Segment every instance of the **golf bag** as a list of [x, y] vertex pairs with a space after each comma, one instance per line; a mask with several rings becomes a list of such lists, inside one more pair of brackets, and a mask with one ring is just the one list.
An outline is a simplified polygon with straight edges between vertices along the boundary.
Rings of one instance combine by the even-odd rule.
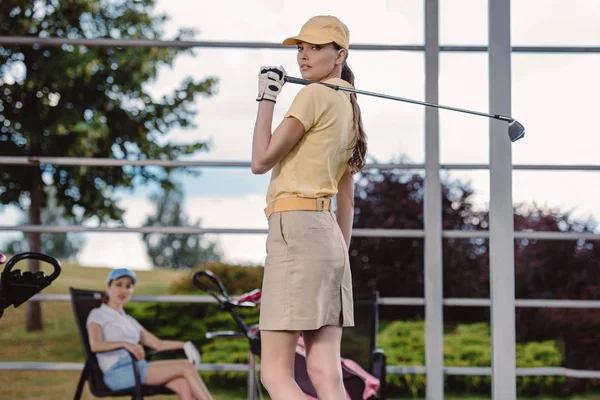
[[[361, 367], [355, 362], [349, 359], [342, 358], [342, 373], [343, 381], [346, 392], [346, 400], [361, 400], [376, 399], [380, 384], [380, 380], [370, 374]], [[295, 367], [294, 369], [296, 382], [309, 400], [317, 400], [317, 393], [308, 375], [307, 370], [305, 349], [302, 336], [300, 336], [296, 348]]]
[[[246, 337], [249, 341], [250, 351], [260, 358], [261, 350], [260, 332], [257, 325], [248, 326], [236, 310], [239, 307], [257, 307], [260, 303], [261, 291], [257, 289], [233, 299], [228, 294], [221, 281], [210, 270], [204, 270], [195, 273], [192, 278], [194, 285], [216, 299], [222, 309], [230, 313], [241, 332], [225, 331], [207, 333], [207, 338], [226, 337]], [[381, 382], [374, 376], [366, 371], [353, 360], [342, 358], [342, 365], [343, 381], [346, 392], [346, 400], [368, 400], [377, 399], [377, 395]], [[295, 380], [308, 399], [313, 400], [317, 399], [316, 391], [308, 375], [304, 342], [301, 334], [296, 345], [295, 364]], [[211, 282], [211, 286], [207, 286], [207, 280]], [[215, 293], [212, 289], [217, 289], [219, 293]]]

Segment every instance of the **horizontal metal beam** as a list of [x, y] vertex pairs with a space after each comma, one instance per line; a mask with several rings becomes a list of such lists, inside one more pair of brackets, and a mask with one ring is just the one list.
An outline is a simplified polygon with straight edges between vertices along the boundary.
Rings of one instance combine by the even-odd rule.
[[447, 298], [442, 302], [446, 306], [472, 307], [489, 307], [491, 304], [490, 299], [482, 298]]
[[[527, 231], [515, 231], [514, 234], [515, 239], [546, 240], [593, 240], [591, 241], [600, 240], [600, 235], [592, 233], [562, 232]], [[462, 239], [477, 238], [489, 238], [489, 231], [470, 231], [448, 230], [443, 232], [443, 237], [446, 238]]]
[[[290, 49], [278, 43], [255, 41], [187, 41], [130, 39], [120, 39], [100, 38], [96, 39], [76, 38], [71, 39], [55, 37], [49, 38], [42, 38], [30, 36], [0, 36], [0, 45], [55, 46], [69, 45], [80, 46], [109, 47], [137, 47], [141, 48], [148, 47], [191, 48], [258, 49]], [[600, 53], [600, 46], [513, 46], [511, 51], [523, 53]], [[354, 50], [381, 51], [425, 51], [425, 45], [361, 44], [354, 44], [349, 47]], [[488, 52], [487, 46], [449, 45], [440, 45], [438, 51], [447, 52]]]
[[395, 297], [380, 297], [378, 300], [378, 305], [387, 306], [425, 306], [425, 298], [417, 298]]
[[[81, 371], [83, 368], [83, 363], [75, 362], [27, 362], [17, 361], [15, 362], [0, 362], [0, 370], [33, 371]], [[201, 363], [196, 365], [196, 371], [233, 372], [248, 372], [249, 368], [247, 364], [227, 363]], [[259, 364], [256, 369], [260, 369]]]
[[391, 365], [386, 365], [386, 373], [391, 374], [398, 374], [421, 375], [426, 375], [426, 366], [413, 366]]
[[63, 233], [72, 232], [81, 233], [85, 232], [96, 233], [152, 233], [175, 234], [266, 234], [268, 229], [238, 228], [207, 228], [187, 227], [169, 226], [171, 227], [153, 226], [131, 227], [114, 227], [104, 226], [96, 227], [69, 225], [58, 226], [40, 225], [26, 225], [16, 226], [0, 225], [0, 231], [18, 231], [26, 233], [36, 232], [43, 233]]
[[[181, 227], [173, 226], [169, 227], [157, 226], [127, 227], [110, 227], [106, 226], [96, 227], [73, 225], [57, 225], [53, 226], [47, 225], [0, 225], [0, 231], [15, 231], [27, 233], [35, 232], [44, 233], [63, 233], [74, 232], [81, 233], [85, 232], [96, 233], [151, 233], [174, 234], [268, 234], [268, 229], [252, 228], [213, 228]], [[353, 229], [353, 236], [358, 237], [386, 237], [421, 238], [425, 236], [423, 230], [398, 229]]]
[[[558, 53], [600, 53], [600, 46], [512, 46], [510, 50], [514, 53], [541, 53], [545, 54]], [[440, 45], [440, 51], [451, 52], [487, 52], [488, 50], [487, 46], [472, 46], [450, 45]]]
[[[578, 370], [560, 367], [538, 367], [534, 368], [516, 368], [516, 376], [561, 376], [577, 378], [597, 379], [600, 378], [600, 371]], [[443, 372], [447, 375], [478, 376], [491, 376], [491, 367], [461, 367], [445, 366]], [[385, 369], [388, 374], [411, 374], [424, 375], [426, 370], [424, 366], [390, 366]]]
[[[174, 234], [267, 234], [268, 230], [259, 228], [212, 228], [165, 226], [143, 226], [139, 227], [107, 226], [94, 227], [75, 225], [0, 225], [0, 231], [15, 231], [27, 233], [37, 232], [42, 233], [63, 233], [74, 232], [81, 233], [85, 232], [96, 233], [151, 233]], [[548, 240], [600, 240], [600, 235], [591, 233], [563, 232], [523, 231], [514, 231], [515, 239]], [[358, 228], [353, 230], [353, 237], [421, 238], [425, 235], [423, 230], [409, 229], [380, 229]], [[489, 238], [489, 231], [469, 231], [447, 230], [442, 233], [444, 238], [464, 239], [475, 238]]]
[[[525, 308], [581, 308], [600, 309], [600, 300], [537, 299], [515, 299], [515, 306]], [[134, 295], [131, 301], [140, 302], [183, 303], [198, 303], [202, 304], [217, 303], [213, 297], [204, 295]], [[380, 297], [378, 303], [381, 306], [424, 306], [425, 302], [424, 298], [410, 297]], [[445, 298], [443, 301], [444, 306], [477, 307], [490, 307], [490, 300], [485, 298]], [[70, 302], [71, 298], [69, 294], [47, 294], [41, 293], [32, 297], [30, 301]]]
[[[600, 300], [579, 300], [545, 299], [515, 299], [515, 307], [526, 308], [570, 308], [579, 309], [583, 308], [596, 309], [600, 309]], [[447, 298], [443, 300], [445, 306], [476, 307], [489, 307], [491, 303], [489, 299], [479, 298]]]
[[[68, 166], [99, 166], [106, 167], [139, 166], [186, 167], [227, 167], [250, 168], [251, 164], [249, 161], [221, 161], [201, 160], [191, 161], [169, 160], [132, 160], [105, 158], [52, 157], [32, 157], [10, 156], [0, 156], [0, 165], [23, 165], [34, 166], [45, 165]], [[555, 165], [543, 164], [516, 164], [511, 167], [515, 170], [556, 171], [600, 171], [600, 165], [572, 164]], [[424, 169], [424, 164], [420, 163], [367, 163], [365, 169], [401, 169], [420, 170]], [[440, 165], [440, 169], [457, 170], [489, 170], [489, 164], [462, 164], [451, 163]]]
[[[0, 370], [9, 371], [81, 371], [83, 368], [83, 363], [79, 362], [34, 362], [14, 361], [12, 362], [0, 362]], [[538, 367], [536, 368], [517, 368], [516, 372], [518, 376], [561, 376], [577, 378], [596, 379], [600, 379], [600, 371], [580, 370], [558, 367]], [[201, 363], [196, 366], [196, 371], [231, 372], [249, 372], [250, 368], [247, 364], [233, 363]], [[444, 366], [444, 373], [447, 375], [470, 376], [487, 376], [491, 375], [491, 368], [487, 367], [464, 367]], [[425, 366], [416, 366], [388, 365], [386, 368], [386, 373], [391, 374], [401, 374], [418, 375], [425, 374]], [[260, 370], [260, 365], [258, 362], [255, 369]]]
[[516, 299], [515, 302], [516, 307], [529, 308], [585, 308], [596, 309], [600, 308], [600, 300], [556, 300], [534, 299]]
[[[159, 160], [155, 159], [147, 160], [135, 160], [104, 158], [55, 157], [32, 157], [10, 156], [0, 156], [0, 165], [14, 165], [35, 166], [44, 165], [67, 166], [89, 166], [110, 167], [133, 166], [150, 166], [173, 167], [233, 167], [250, 168], [252, 164], [248, 161], [230, 161], [192, 160], [188, 161], [172, 160]], [[364, 168], [371, 169], [424, 169], [423, 164], [368, 163]]]
[[[551, 171], [600, 171], [600, 165], [572, 164], [555, 165], [547, 164], [513, 164], [512, 169], [517, 170]], [[489, 164], [442, 164], [440, 169], [463, 170], [489, 170]]]
[[10, 156], [0, 156], [0, 164], [11, 165], [27, 165], [34, 166], [45, 165], [68, 166], [93, 166], [110, 167], [133, 166], [151, 166], [174, 167], [240, 167], [249, 168], [252, 163], [243, 161], [198, 161], [160, 160], [155, 159], [147, 160], [131, 160], [123, 159], [101, 158], [58, 157], [32, 157]]
[[593, 241], [600, 240], [600, 234], [588, 233], [567, 232], [563, 232], [523, 231], [515, 231], [514, 235], [515, 239], [523, 239], [546, 240], [589, 240]]
[[[600, 309], [600, 300], [566, 300], [544, 299], [515, 299], [515, 306], [523, 308], [578, 308]], [[481, 298], [445, 298], [443, 301], [444, 306], [475, 307], [490, 307], [491, 303], [489, 299]], [[425, 302], [424, 298], [411, 298], [389, 297], [383, 297], [379, 299], [378, 304], [384, 306], [424, 306]]]
[[583, 370], [579, 370], [567, 368], [559, 367], [540, 367], [536, 368], [517, 368], [517, 376], [562, 376], [575, 378], [596, 379], [600, 378], [600, 371]]
[[[55, 37], [53, 38], [41, 38], [26, 36], [0, 36], [0, 44], [9, 45], [19, 45], [60, 46], [65, 45], [99, 47], [134, 47], [143, 48], [150, 47], [157, 48], [161, 47], [178, 48], [212, 48], [235, 49], [284, 49], [288, 50], [292, 47], [284, 46], [280, 43], [256, 41], [183, 41], [161, 40], [131, 39], [112, 39], [108, 38], [96, 39], [72, 39]], [[424, 51], [424, 45], [400, 45], [378, 44], [354, 44], [349, 47], [355, 50], [396, 51]]]

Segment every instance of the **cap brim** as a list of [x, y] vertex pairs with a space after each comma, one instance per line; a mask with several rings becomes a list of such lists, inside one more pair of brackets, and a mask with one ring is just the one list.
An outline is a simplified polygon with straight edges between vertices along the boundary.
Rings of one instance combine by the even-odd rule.
[[300, 42], [306, 42], [312, 44], [323, 44], [332, 43], [333, 40], [320, 36], [304, 35], [298, 35], [286, 39], [281, 43], [285, 46], [293, 46]]
[[121, 274], [113, 277], [109, 276], [107, 279], [107, 283], [108, 283], [113, 280], [116, 280], [121, 278], [126, 277], [130, 279], [134, 285], [137, 283], [137, 279], [134, 277], [128, 274]]

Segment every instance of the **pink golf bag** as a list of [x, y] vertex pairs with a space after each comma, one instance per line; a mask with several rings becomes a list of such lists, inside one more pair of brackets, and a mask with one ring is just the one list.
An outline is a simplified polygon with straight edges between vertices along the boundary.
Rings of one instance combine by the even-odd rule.
[[[344, 386], [346, 390], [346, 400], [362, 400], [375, 399], [377, 395], [381, 381], [366, 371], [355, 362], [353, 360], [342, 358], [342, 370]], [[305, 348], [302, 336], [300, 336], [296, 347], [295, 368], [295, 380], [308, 399], [313, 400], [317, 400], [317, 393], [309, 378], [307, 371]]]

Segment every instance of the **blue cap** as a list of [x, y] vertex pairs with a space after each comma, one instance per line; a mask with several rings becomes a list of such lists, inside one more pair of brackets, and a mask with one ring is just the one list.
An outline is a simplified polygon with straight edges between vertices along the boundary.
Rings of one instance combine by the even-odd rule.
[[113, 280], [126, 276], [131, 278], [134, 284], [136, 284], [137, 279], [135, 273], [131, 270], [124, 268], [120, 268], [118, 269], [113, 269], [109, 274], [106, 281], [108, 285], [108, 283]]

